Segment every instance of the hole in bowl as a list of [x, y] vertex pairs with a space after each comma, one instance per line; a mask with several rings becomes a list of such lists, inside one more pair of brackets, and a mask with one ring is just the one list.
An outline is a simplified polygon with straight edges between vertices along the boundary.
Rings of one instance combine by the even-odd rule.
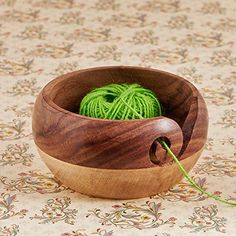
[[171, 147], [171, 143], [169, 139], [166, 137], [159, 137], [153, 142], [149, 150], [149, 155], [150, 159], [154, 164], [162, 166], [163, 165], [168, 162], [169, 162], [170, 158], [169, 157], [166, 149], [164, 149], [158, 140], [161, 139], [166, 142], [166, 144], [170, 147]]

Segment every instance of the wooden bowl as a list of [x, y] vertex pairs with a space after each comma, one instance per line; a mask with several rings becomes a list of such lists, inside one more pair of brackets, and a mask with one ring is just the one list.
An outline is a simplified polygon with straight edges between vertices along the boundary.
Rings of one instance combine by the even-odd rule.
[[[177, 165], [156, 140], [162, 136], [171, 146], [172, 151], [177, 155], [184, 168], [188, 171], [193, 167], [200, 155], [206, 141], [208, 125], [208, 116], [205, 102], [196, 88], [189, 82], [178, 76], [162, 71], [146, 68], [122, 66], [113, 66], [80, 70], [58, 77], [46, 85], [38, 96], [34, 107], [32, 128], [35, 142], [41, 156], [56, 178], [72, 189], [81, 193], [97, 197], [119, 199], [130, 199], [150, 196], [167, 190], [181, 180], [183, 176]], [[165, 116], [146, 119], [126, 120], [110, 120], [91, 118], [77, 114], [80, 102], [85, 95], [93, 89], [111, 83], [137, 83], [155, 92], [165, 108]]]

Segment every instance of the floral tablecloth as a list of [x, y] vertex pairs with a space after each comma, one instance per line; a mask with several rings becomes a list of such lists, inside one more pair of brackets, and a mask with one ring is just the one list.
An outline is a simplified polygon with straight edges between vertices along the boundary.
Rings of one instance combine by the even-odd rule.
[[210, 124], [208, 141], [200, 160], [190, 174], [202, 188], [226, 199], [236, 201], [236, 94], [236, 52], [235, 48], [236, 22], [236, 1], [232, 0], [219, 1], [213, 0], [208, 1], [168, 0], [147, 0], [143, 1], [127, 0], [91, 0], [87, 1], [61, 0], [0, 0], [0, 175], [0, 236], [50, 235], [55, 236], [86, 236], [90, 235], [111, 236], [137, 236], [142, 235], [155, 236], [198, 235], [236, 235], [236, 209], [208, 198], [197, 191], [184, 181], [165, 193], [148, 198], [129, 201], [120, 201], [91, 198], [74, 192], [56, 181], [37, 153], [32, 137], [31, 124], [31, 114], [34, 101], [41, 88], [53, 78], [67, 72], [83, 68], [106, 65], [136, 65], [157, 68], [179, 74], [195, 84], [205, 98], [209, 111]]

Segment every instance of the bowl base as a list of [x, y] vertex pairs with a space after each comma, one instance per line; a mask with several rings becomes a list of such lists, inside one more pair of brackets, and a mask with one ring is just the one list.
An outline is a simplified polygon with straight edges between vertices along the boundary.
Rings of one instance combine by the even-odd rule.
[[[165, 191], [181, 181], [183, 175], [176, 163], [169, 165], [160, 167], [160, 166], [150, 168], [134, 169], [103, 169], [86, 167], [72, 164], [59, 160], [47, 154], [38, 148], [39, 153], [42, 158], [55, 177], [59, 180], [66, 186], [77, 192], [95, 197], [113, 199], [134, 199], [152, 196]], [[197, 161], [201, 154], [203, 149], [203, 148], [186, 159], [180, 161], [186, 171], [190, 171]]]

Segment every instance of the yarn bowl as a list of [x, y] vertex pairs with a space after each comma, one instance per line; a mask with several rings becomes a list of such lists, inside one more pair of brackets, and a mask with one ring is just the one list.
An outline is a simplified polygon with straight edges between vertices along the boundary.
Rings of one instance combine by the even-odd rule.
[[[162, 138], [169, 144], [172, 151], [178, 158], [180, 162], [187, 171], [191, 170], [200, 156], [207, 138], [208, 122], [208, 115], [206, 105], [199, 91], [189, 82], [179, 76], [163, 71], [147, 68], [127, 66], [107, 66], [80, 70], [60, 76], [48, 83], [42, 90], [36, 100], [33, 113], [32, 125], [34, 141], [43, 160], [57, 179], [70, 188], [78, 192], [95, 197], [118, 199], [132, 199], [150, 196], [166, 191], [182, 180], [183, 175], [176, 164], [156, 139]], [[93, 118], [77, 114], [82, 99], [90, 90], [112, 83], [126, 83], [130, 84], [135, 83], [153, 91], [157, 96], [165, 110], [165, 115], [152, 118], [129, 120], [112, 120]]]

